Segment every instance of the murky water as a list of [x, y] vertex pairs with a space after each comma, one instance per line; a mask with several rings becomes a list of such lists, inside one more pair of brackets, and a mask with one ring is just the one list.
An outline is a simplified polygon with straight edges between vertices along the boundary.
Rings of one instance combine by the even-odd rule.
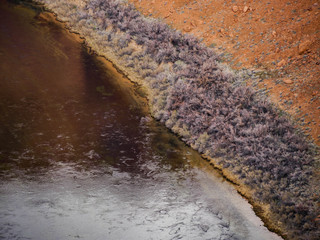
[[227, 183], [196, 153], [182, 143], [162, 126], [150, 118], [145, 110], [145, 102], [138, 96], [139, 89], [118, 73], [111, 64], [89, 53], [83, 45], [59, 25], [47, 20], [50, 15], [38, 12], [22, 6], [9, 4], [1, 0], [0, 15], [0, 239], [173, 239], [279, 239], [276, 235], [267, 231], [251, 209], [249, 204]]

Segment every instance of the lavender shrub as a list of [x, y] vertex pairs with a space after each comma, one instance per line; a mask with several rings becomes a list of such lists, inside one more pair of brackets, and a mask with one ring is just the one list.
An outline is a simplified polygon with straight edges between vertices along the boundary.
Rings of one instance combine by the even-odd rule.
[[279, 220], [284, 235], [291, 239], [316, 239], [320, 234], [315, 218], [319, 213], [319, 187], [314, 179], [315, 156], [306, 140], [298, 134], [287, 118], [283, 117], [276, 108], [252, 89], [241, 84], [240, 79], [218, 62], [218, 57], [213, 50], [207, 47], [191, 35], [185, 35], [172, 29], [161, 21], [143, 17], [133, 6], [124, 1], [115, 0], [38, 0], [58, 14], [59, 18], [68, 22], [70, 27], [85, 36], [88, 43], [97, 52], [111, 58], [141, 79], [140, 83], [148, 89], [149, 104], [153, 116], [179, 135], [189, 145], [210, 157], [219, 157], [219, 163], [232, 172], [248, 187], [254, 191], [253, 200], [269, 206], [276, 227]]

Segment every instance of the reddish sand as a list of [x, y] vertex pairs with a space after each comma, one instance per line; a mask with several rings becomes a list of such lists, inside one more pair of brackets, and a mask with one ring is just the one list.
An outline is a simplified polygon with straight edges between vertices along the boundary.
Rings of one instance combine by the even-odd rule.
[[[270, 99], [292, 115], [305, 133], [313, 138], [314, 142], [320, 145], [320, 3], [316, 0], [291, 1], [265, 0], [256, 1], [252, 0], [245, 1], [201, 0], [196, 1], [180, 0], [171, 1], [157, 0], [129, 0], [144, 14], [157, 18], [161, 18], [174, 28], [193, 35], [203, 39], [208, 46], [215, 46], [218, 52], [225, 54], [224, 60], [235, 69], [247, 68], [265, 71], [258, 87], [269, 89]], [[248, 80], [249, 84], [257, 80]]]

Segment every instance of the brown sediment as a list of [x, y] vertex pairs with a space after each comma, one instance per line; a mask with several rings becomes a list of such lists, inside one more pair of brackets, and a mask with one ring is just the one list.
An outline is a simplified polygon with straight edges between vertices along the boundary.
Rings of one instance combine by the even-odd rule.
[[68, 28], [66, 23], [60, 20], [59, 19], [57, 15], [57, 14], [54, 13], [49, 11], [43, 11], [39, 13], [36, 18], [40, 20], [45, 21], [50, 23], [51, 22], [58, 26], [67, 30], [69, 31], [66, 31], [67, 35], [71, 37], [79, 43], [84, 43], [84, 37], [83, 37], [78, 33], [73, 31], [69, 28]]
[[[117, 58], [111, 53], [107, 55], [103, 54], [100, 54], [91, 48], [90, 44], [86, 43], [86, 38], [79, 33], [73, 30], [67, 26], [67, 23], [59, 19], [57, 15], [53, 12], [47, 11], [43, 11], [37, 15], [37, 19], [42, 19], [47, 22], [51, 22], [66, 30], [67, 35], [76, 41], [82, 44], [85, 44], [88, 52], [92, 54], [96, 54], [98, 59], [104, 64], [108, 70], [113, 72], [111, 73], [118, 78], [123, 79], [117, 83], [122, 84], [122, 87], [128, 88], [128, 81], [134, 91], [132, 91], [132, 97], [133, 95], [132, 101], [138, 105], [141, 110], [145, 113], [150, 113], [150, 109], [148, 105], [148, 97], [147, 99], [148, 94], [147, 92], [148, 90], [141, 85], [141, 80], [135, 73], [130, 71], [121, 64], [117, 62]], [[139, 89], [139, 91], [136, 90]]]

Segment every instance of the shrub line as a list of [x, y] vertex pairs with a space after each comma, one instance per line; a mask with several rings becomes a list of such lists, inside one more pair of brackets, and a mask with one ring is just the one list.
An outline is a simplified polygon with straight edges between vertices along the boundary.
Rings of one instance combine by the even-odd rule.
[[61, 21], [66, 21], [69, 27], [86, 38], [87, 44], [99, 54], [108, 58], [128, 77], [142, 85], [147, 91], [151, 114], [175, 133], [190, 146], [201, 153], [206, 155], [215, 166], [219, 165], [223, 169], [233, 175], [230, 179], [236, 179], [246, 191], [239, 191], [254, 203], [258, 203], [263, 209], [263, 214], [258, 214], [268, 220], [272, 229], [281, 229], [282, 235], [291, 239], [316, 239], [320, 235], [319, 224], [315, 219], [320, 214], [319, 203], [319, 179], [315, 177], [319, 167], [319, 154], [293, 126], [287, 116], [270, 103], [267, 98], [252, 88], [245, 86], [243, 79], [219, 61], [219, 57], [211, 48], [207, 47], [194, 37], [172, 29], [160, 20], [143, 17], [131, 4], [121, 0], [37, 0], [59, 15]]

